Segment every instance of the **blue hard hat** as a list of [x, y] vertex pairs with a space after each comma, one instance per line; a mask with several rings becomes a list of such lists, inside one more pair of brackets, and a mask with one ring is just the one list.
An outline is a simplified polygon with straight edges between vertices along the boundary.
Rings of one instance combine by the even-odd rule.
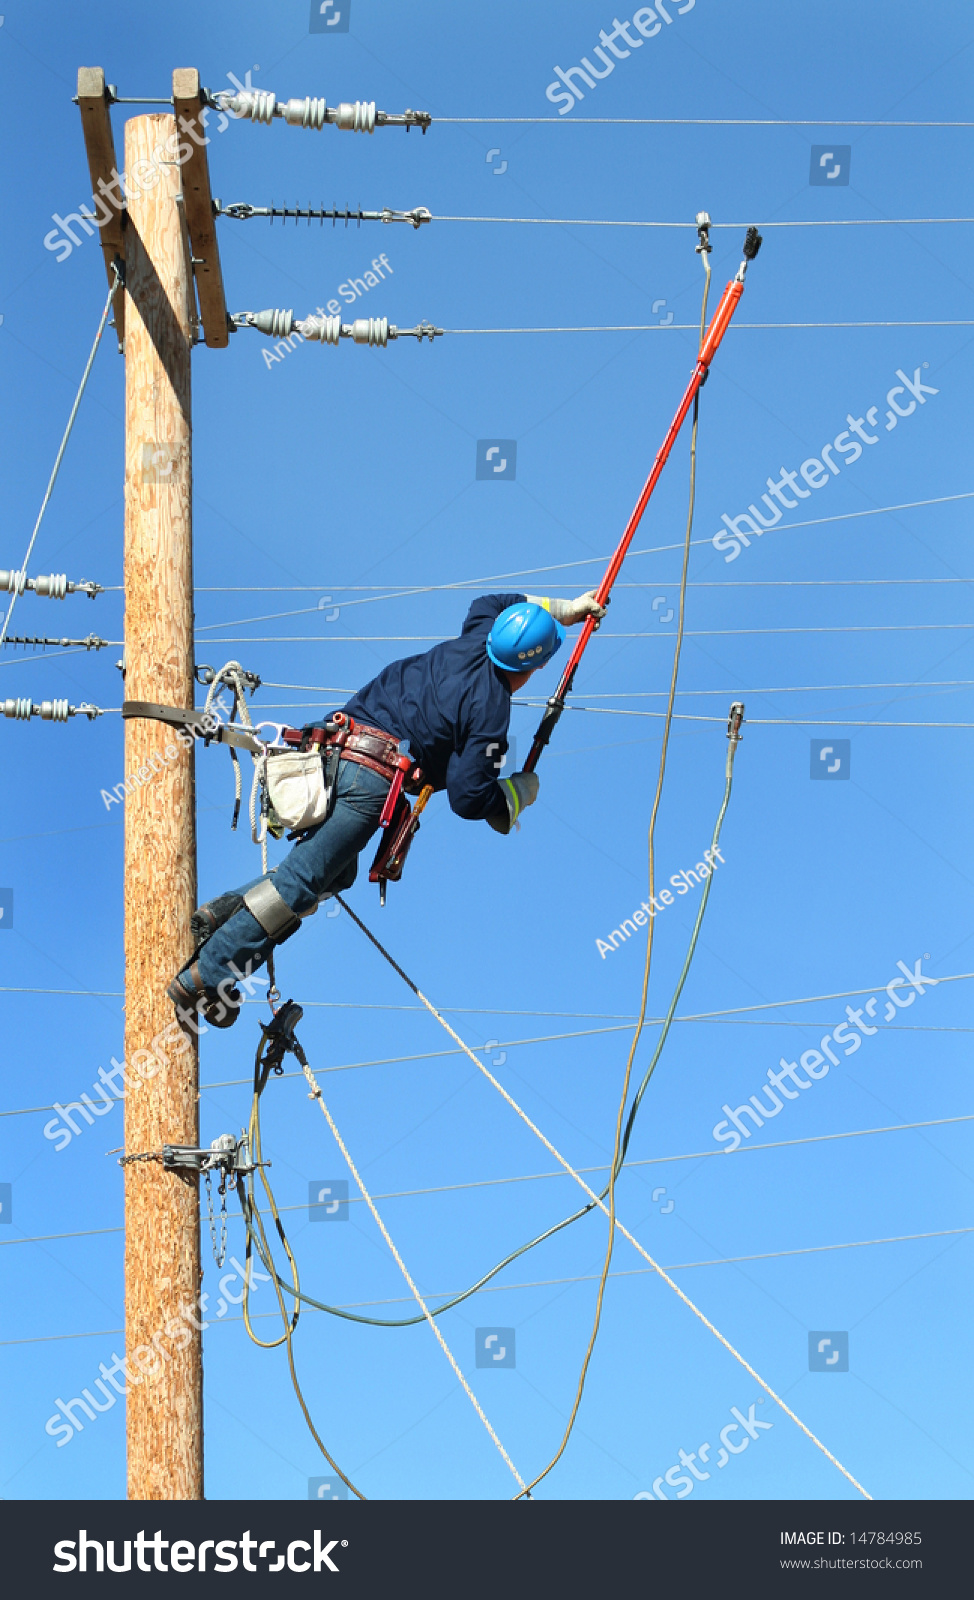
[[565, 636], [564, 631], [545, 608], [533, 602], [524, 601], [508, 607], [495, 619], [487, 639], [487, 654], [494, 664], [510, 672], [529, 671], [543, 666], [560, 648]]

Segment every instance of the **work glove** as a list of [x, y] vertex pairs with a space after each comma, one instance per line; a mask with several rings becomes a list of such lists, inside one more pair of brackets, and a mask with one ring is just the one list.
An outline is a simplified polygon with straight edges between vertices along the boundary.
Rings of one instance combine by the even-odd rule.
[[518, 772], [508, 778], [500, 779], [499, 785], [507, 805], [507, 813], [501, 812], [488, 818], [489, 825], [496, 831], [506, 835], [516, 826], [520, 813], [537, 800], [541, 781], [534, 772]]
[[567, 627], [584, 621], [587, 616], [592, 615], [599, 621], [606, 615], [606, 607], [597, 602], [594, 591], [589, 591], [573, 600], [557, 598], [527, 596], [528, 599], [543, 606], [557, 622]]

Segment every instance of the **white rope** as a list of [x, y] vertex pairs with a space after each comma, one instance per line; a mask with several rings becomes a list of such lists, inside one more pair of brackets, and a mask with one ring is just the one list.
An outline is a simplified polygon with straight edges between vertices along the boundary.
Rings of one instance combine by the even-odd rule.
[[344, 1159], [367, 1205], [408, 1286], [448, 1360], [456, 1376], [502, 1458], [523, 1492], [526, 1486], [461, 1370], [442, 1333], [396, 1247], [352, 1159], [323, 1097], [321, 1090], [307, 1061], [302, 1059], [301, 1066], [311, 1090], [311, 1097], [317, 1100]]
[[[451, 1026], [347, 904], [341, 895], [336, 895], [337, 900], [374, 945], [399, 974], [426, 1008], [556, 1160], [606, 1216], [610, 1215], [608, 1207], [538, 1127]], [[615, 1226], [652, 1268], [783, 1411], [866, 1499], [873, 1498], [825, 1445], [802, 1421], [684, 1292], [616, 1216], [614, 1220]]]
[[[27, 568], [57, 477], [106, 324], [113, 300], [121, 282], [116, 268], [115, 280], [108, 294], [88, 360], [73, 405], [41, 506], [18, 577], [25, 580]], [[0, 646], [6, 639], [15, 604], [20, 592], [19, 582], [13, 591], [0, 632]]]
[[[245, 676], [243, 666], [237, 661], [229, 661], [215, 675], [208, 691], [204, 711], [209, 714], [220, 687], [226, 686], [232, 689], [243, 726], [253, 734], [254, 727], [245, 696]], [[249, 815], [252, 841], [261, 847], [262, 873], [266, 875], [268, 870], [267, 817], [262, 814], [258, 829], [257, 816], [258, 796], [265, 778], [266, 755], [251, 753], [254, 771], [249, 804]], [[238, 757], [234, 746], [229, 746], [234, 771], [235, 793], [235, 811], [239, 810], [242, 793], [242, 776]]]

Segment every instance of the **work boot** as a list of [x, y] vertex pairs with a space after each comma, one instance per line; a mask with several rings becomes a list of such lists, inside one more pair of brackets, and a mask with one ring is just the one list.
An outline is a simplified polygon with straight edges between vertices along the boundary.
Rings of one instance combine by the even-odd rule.
[[243, 897], [235, 891], [231, 891], [214, 898], [198, 908], [191, 918], [190, 930], [194, 948], [190, 961], [194, 961], [209, 938], [244, 905]]
[[184, 1012], [199, 1013], [209, 1025], [222, 1029], [231, 1027], [236, 1020], [242, 1004], [240, 992], [235, 985], [228, 986], [227, 979], [216, 989], [205, 986], [202, 981], [198, 965], [195, 960], [174, 978], [168, 987], [167, 992], [181, 1020]]

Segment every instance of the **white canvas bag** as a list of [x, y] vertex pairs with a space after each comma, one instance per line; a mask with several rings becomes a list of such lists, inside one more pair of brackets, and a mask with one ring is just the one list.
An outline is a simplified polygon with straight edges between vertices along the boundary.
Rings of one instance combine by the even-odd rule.
[[329, 813], [333, 784], [326, 784], [324, 762], [321, 752], [316, 749], [307, 752], [268, 750], [266, 760], [266, 780], [269, 802], [281, 823], [288, 829], [302, 831], [323, 822]]

